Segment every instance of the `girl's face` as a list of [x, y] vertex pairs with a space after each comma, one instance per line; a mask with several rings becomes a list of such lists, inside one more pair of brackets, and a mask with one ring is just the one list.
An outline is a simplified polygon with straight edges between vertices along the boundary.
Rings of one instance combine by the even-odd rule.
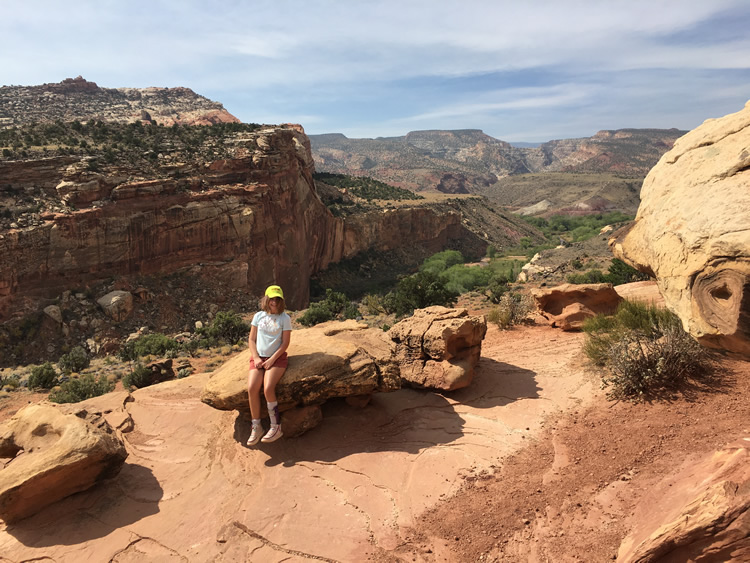
[[281, 301], [281, 298], [277, 297], [273, 297], [268, 300], [269, 308], [272, 314], [277, 314], [278, 312]]

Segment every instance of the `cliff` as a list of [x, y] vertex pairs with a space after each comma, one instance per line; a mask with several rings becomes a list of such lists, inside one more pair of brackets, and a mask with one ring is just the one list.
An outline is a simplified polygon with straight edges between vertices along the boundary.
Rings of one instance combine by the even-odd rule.
[[284, 286], [290, 308], [303, 308], [308, 302], [310, 276], [336, 262], [370, 249], [385, 252], [404, 246], [421, 247], [433, 252], [442, 249], [450, 239], [480, 240], [463, 226], [460, 211], [425, 207], [386, 209], [355, 218], [335, 218], [318, 197], [312, 177], [314, 167], [308, 139], [299, 126], [278, 126], [238, 132], [223, 139], [222, 158], [196, 157], [188, 163], [171, 163], [148, 175], [121, 162], [91, 166], [91, 157], [73, 155], [0, 163], [0, 197], [8, 208], [28, 210], [3, 220], [7, 228], [0, 230], [0, 320], [4, 320], [36, 300], [57, 297], [66, 290], [93, 285], [106, 279], [172, 273], [193, 265], [209, 264], [215, 277], [258, 296], [270, 282]]

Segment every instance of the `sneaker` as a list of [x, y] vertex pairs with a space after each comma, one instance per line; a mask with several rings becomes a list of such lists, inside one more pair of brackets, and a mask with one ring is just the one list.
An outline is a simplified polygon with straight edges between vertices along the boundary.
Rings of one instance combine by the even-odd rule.
[[261, 441], [265, 443], [273, 442], [282, 437], [283, 434], [280, 425], [272, 425], [268, 431], [263, 437]]
[[252, 429], [249, 437], [246, 443], [247, 446], [253, 446], [257, 444], [261, 440], [262, 428], [260, 425], [252, 425]]

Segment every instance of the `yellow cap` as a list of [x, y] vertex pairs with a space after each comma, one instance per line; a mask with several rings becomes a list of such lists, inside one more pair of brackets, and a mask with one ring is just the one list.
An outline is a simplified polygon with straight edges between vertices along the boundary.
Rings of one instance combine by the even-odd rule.
[[272, 285], [267, 288], [265, 292], [265, 296], [269, 298], [280, 297], [278, 298], [284, 299], [283, 291], [280, 286], [276, 285]]

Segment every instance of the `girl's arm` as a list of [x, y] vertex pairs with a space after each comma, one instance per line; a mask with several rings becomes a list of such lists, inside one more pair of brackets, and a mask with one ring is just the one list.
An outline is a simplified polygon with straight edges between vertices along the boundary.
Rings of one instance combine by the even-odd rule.
[[253, 325], [250, 332], [248, 339], [248, 346], [251, 352], [252, 357], [256, 366], [260, 367], [260, 357], [258, 353], [256, 345], [257, 337], [257, 326]]

